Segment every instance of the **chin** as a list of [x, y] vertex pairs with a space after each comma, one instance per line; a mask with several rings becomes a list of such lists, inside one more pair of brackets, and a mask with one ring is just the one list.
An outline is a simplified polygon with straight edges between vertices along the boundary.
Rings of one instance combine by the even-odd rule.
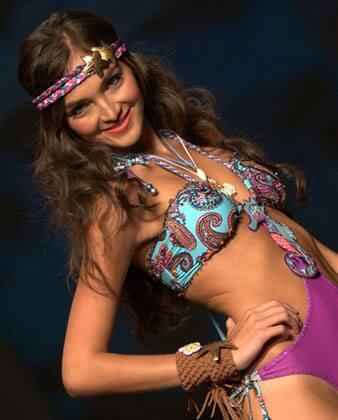
[[138, 124], [136, 125], [132, 125], [123, 131], [119, 133], [103, 133], [103, 136], [98, 141], [123, 149], [136, 148], [142, 134], [142, 126]]

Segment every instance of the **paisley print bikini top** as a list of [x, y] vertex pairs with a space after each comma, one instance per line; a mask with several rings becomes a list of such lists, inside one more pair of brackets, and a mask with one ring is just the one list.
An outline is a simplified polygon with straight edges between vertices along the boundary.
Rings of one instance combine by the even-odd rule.
[[[168, 163], [161, 166], [183, 178], [187, 181], [183, 188], [179, 190], [175, 198], [170, 200], [161, 232], [147, 254], [147, 265], [151, 276], [162, 282], [171, 289], [182, 295], [191, 282], [195, 274], [202, 268], [204, 263], [214, 254], [223, 248], [236, 229], [240, 214], [244, 211], [249, 217], [248, 228], [255, 232], [261, 224], [269, 233], [273, 241], [285, 251], [285, 262], [294, 273], [300, 276], [313, 277], [318, 270], [312, 258], [305, 251], [298, 242], [295, 235], [288, 226], [272, 219], [266, 212], [266, 206], [282, 208], [285, 198], [285, 189], [277, 174], [269, 169], [243, 156], [234, 153], [229, 160], [225, 160], [187, 141], [182, 139], [187, 148], [191, 149], [215, 161], [228, 168], [240, 178], [250, 193], [250, 197], [243, 202], [238, 202], [230, 195], [221, 190], [213, 184], [198, 180], [185, 172]], [[306, 265], [297, 264], [296, 259], [301, 259]]]

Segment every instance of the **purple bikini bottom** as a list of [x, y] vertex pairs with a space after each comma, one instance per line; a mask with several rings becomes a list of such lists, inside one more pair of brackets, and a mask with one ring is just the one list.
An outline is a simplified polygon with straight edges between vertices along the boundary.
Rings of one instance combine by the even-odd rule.
[[259, 400], [264, 419], [271, 419], [268, 415], [262, 395], [258, 385], [260, 380], [265, 380], [297, 374], [306, 374], [318, 377], [332, 385], [338, 390], [338, 336], [337, 332], [338, 322], [338, 286], [328, 279], [323, 273], [319, 272], [315, 277], [309, 278], [302, 277], [306, 291], [307, 301], [307, 314], [303, 327], [293, 343], [269, 363], [245, 377], [243, 383], [231, 396], [233, 406], [239, 406], [252, 387]]
[[313, 278], [303, 278], [307, 297], [307, 315], [302, 329], [293, 343], [273, 360], [263, 367], [259, 369], [258, 373], [263, 381], [269, 379], [295, 374], [307, 374], [319, 377], [332, 385], [338, 390], [338, 336], [337, 332], [338, 322], [338, 287], [329, 280], [323, 273], [319, 273], [319, 275]]

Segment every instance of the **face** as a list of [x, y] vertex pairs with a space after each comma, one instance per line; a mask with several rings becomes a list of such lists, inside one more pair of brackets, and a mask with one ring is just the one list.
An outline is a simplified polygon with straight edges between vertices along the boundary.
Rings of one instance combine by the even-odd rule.
[[[106, 143], [121, 149], [133, 147], [141, 137], [145, 128], [144, 107], [144, 101], [136, 80], [130, 68], [124, 63], [117, 61], [117, 65], [110, 63], [109, 67], [104, 70], [102, 79], [96, 74], [91, 76], [65, 96], [65, 105], [66, 119], [69, 126], [78, 136], [89, 141]], [[81, 56], [86, 55], [82, 53], [77, 54], [73, 53], [68, 67], [72, 69], [82, 62]]]

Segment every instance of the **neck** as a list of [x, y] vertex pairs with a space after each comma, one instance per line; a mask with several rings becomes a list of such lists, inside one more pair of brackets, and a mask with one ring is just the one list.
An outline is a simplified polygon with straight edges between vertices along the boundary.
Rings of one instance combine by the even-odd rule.
[[154, 128], [149, 121], [145, 117], [142, 133], [140, 138], [137, 143], [128, 150], [131, 152], [138, 152], [150, 154], [163, 155], [168, 155], [168, 149]]

